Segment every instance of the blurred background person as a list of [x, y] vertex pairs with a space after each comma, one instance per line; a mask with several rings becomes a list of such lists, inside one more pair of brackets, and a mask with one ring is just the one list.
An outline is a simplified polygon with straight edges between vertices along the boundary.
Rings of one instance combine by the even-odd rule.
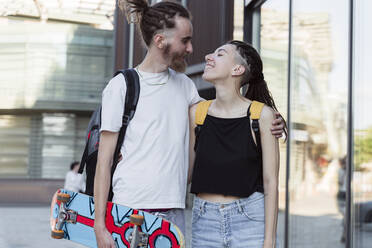
[[75, 192], [85, 192], [85, 179], [83, 174], [79, 174], [78, 172], [80, 164], [78, 161], [75, 161], [71, 163], [70, 167], [70, 171], [68, 171], [66, 175], [65, 180], [64, 188]]

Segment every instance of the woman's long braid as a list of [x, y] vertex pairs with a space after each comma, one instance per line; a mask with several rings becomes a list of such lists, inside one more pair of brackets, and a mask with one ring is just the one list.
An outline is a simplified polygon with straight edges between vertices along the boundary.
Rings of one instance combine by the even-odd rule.
[[[248, 89], [245, 95], [245, 97], [251, 100], [255, 100], [264, 103], [273, 109], [278, 111], [273, 98], [269, 90], [263, 74], [263, 66], [262, 61], [259, 54], [253, 47], [246, 43], [239, 41], [231, 41], [228, 43], [235, 46], [238, 52], [245, 62], [246, 70], [241, 86], [248, 85]], [[286, 123], [282, 117], [285, 125], [284, 132], [287, 138], [287, 130]]]

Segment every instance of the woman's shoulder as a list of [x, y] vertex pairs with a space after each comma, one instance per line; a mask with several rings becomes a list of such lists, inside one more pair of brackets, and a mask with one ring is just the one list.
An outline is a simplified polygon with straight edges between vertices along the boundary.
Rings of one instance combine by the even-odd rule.
[[271, 123], [275, 118], [275, 113], [274, 109], [273, 109], [269, 106], [265, 104], [262, 110], [260, 118], [260, 122], [265, 123], [267, 123], [271, 125]]

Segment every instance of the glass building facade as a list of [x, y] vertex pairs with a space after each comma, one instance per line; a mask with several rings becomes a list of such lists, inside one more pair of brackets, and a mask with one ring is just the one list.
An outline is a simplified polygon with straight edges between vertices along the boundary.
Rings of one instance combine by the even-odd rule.
[[100, 103], [102, 90], [112, 75], [113, 71], [114, 32], [113, 15], [115, 8], [115, 1], [109, 0], [95, 1], [5, 1], [0, 8], [0, 148], [0, 178], [47, 179], [63, 179], [72, 161], [81, 159], [85, 133], [90, 114]]
[[244, 18], [244, 38], [259, 50], [263, 60], [265, 78], [280, 111], [286, 118], [289, 129], [288, 141], [280, 144], [281, 158], [279, 198], [279, 214], [278, 231], [281, 247], [371, 247], [372, 241], [372, 138], [372, 120], [367, 109], [372, 105], [369, 95], [372, 90], [367, 74], [372, 51], [368, 45], [371, 40], [371, 32], [368, 27], [372, 20], [368, 13], [372, 12], [372, 4], [368, 1], [331, 0], [327, 1], [283, 0], [245, 1]]

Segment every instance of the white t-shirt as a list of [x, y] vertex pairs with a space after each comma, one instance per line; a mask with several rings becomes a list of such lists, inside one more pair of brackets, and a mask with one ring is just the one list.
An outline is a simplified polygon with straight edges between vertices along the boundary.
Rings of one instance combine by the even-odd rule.
[[83, 175], [82, 175], [71, 170], [67, 172], [65, 179], [64, 189], [70, 190], [76, 192], [84, 192], [85, 190], [85, 179]]
[[[118, 164], [113, 177], [113, 202], [134, 208], [141, 209], [174, 208], [184, 208], [186, 190], [188, 166], [189, 127], [188, 116], [189, 106], [194, 104], [201, 100], [193, 81], [184, 74], [170, 70], [160, 73], [150, 73], [139, 71], [140, 85], [140, 95], [135, 114], [128, 126], [121, 152], [124, 159]], [[111, 80], [104, 90], [102, 96], [101, 131], [119, 132], [122, 123], [122, 119], [126, 89], [123, 75], [119, 74]]]

